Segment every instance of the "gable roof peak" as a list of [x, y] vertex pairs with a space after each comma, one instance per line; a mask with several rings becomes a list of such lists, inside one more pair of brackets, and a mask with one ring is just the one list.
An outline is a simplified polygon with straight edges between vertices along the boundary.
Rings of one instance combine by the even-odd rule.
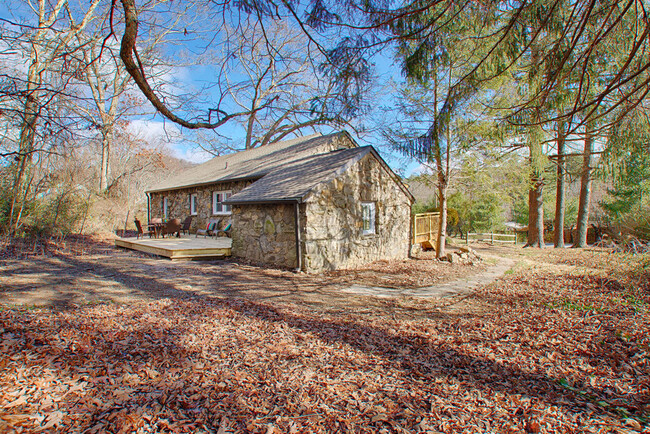
[[147, 193], [175, 190], [209, 184], [236, 180], [260, 178], [276, 168], [306, 157], [330, 152], [338, 149], [359, 147], [346, 130], [326, 135], [319, 133], [274, 143], [255, 148], [215, 157], [204, 163], [192, 167], [172, 176], [153, 188], [149, 189]]

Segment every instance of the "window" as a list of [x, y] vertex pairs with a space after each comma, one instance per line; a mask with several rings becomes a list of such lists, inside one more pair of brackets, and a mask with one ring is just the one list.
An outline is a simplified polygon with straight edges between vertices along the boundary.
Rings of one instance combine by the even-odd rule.
[[163, 197], [162, 202], [162, 212], [163, 218], [167, 218], [168, 216], [168, 197]]
[[198, 206], [197, 201], [197, 194], [190, 194], [190, 214], [193, 215], [197, 215], [197, 210]]
[[374, 202], [361, 202], [362, 214], [362, 235], [374, 234], [376, 233], [375, 204]]
[[213, 214], [231, 214], [231, 206], [221, 203], [227, 199], [231, 196], [231, 191], [214, 191], [212, 200], [213, 208]]

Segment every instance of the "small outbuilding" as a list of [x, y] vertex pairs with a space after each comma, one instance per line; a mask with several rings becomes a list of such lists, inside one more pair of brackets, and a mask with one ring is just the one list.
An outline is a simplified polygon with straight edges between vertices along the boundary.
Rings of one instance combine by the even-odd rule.
[[206, 227], [209, 222], [217, 219], [231, 223], [232, 255], [256, 262], [281, 267], [294, 268], [309, 272], [354, 268], [379, 259], [402, 259], [408, 257], [410, 245], [411, 211], [413, 196], [372, 146], [359, 147], [346, 131], [328, 135], [312, 135], [218, 157], [174, 175], [147, 192], [149, 199], [149, 218], [182, 218], [193, 214], [193, 230]]

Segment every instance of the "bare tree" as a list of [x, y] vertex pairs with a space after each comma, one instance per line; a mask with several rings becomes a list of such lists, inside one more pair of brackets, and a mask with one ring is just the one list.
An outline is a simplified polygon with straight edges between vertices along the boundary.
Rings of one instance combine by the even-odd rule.
[[65, 0], [57, 0], [56, 4], [39, 0], [32, 10], [36, 16], [34, 25], [16, 25], [15, 46], [17, 50], [27, 49], [26, 59], [27, 69], [24, 88], [20, 90], [21, 99], [19, 132], [17, 148], [15, 176], [13, 184], [13, 198], [10, 206], [9, 217], [7, 226], [11, 232], [17, 230], [30, 186], [29, 177], [35, 146], [38, 122], [45, 103], [52, 95], [43, 89], [44, 78], [54, 67], [63, 72], [78, 49], [73, 43], [75, 38], [93, 19], [99, 0], [93, 0], [84, 11], [74, 11]]
[[84, 79], [91, 92], [94, 107], [86, 107], [82, 105], [77, 105], [77, 110], [83, 113], [93, 126], [101, 132], [101, 157], [99, 177], [99, 191], [105, 191], [108, 186], [110, 175], [110, 158], [114, 135], [115, 124], [130, 107], [120, 107], [121, 98], [127, 88], [130, 78], [120, 62], [114, 62], [114, 58], [106, 56], [109, 60], [103, 62], [99, 52], [104, 49], [104, 41], [94, 37], [87, 45], [83, 53], [85, 62], [87, 66], [84, 72]]
[[[134, 0], [121, 0], [124, 17], [124, 31], [121, 39], [120, 56], [127, 71], [143, 94], [160, 114], [183, 127], [190, 129], [216, 129], [231, 120], [247, 113], [247, 111], [232, 113], [228, 113], [219, 106], [208, 109], [206, 117], [191, 116], [194, 120], [188, 120], [174, 113], [166, 101], [162, 100], [151, 81], [151, 77], [146, 73], [150, 68], [144, 64], [142, 59], [139, 55], [137, 46], [140, 22], [139, 17], [140, 12]], [[115, 8], [115, 2], [112, 7]]]
[[[113, 146], [116, 123], [128, 115], [141, 114], [145, 112], [142, 96], [132, 85], [132, 78], [127, 72], [117, 53], [119, 49], [118, 42], [114, 35], [103, 36], [104, 28], [100, 27], [90, 32], [78, 34], [77, 39], [85, 48], [82, 54], [83, 72], [83, 82], [90, 89], [91, 103], [87, 105], [84, 99], [76, 99], [75, 108], [93, 128], [101, 133], [101, 155], [99, 175], [99, 192], [105, 191], [111, 182], [111, 150]], [[147, 58], [149, 75], [156, 82], [159, 89], [169, 85], [162, 77], [173, 68], [169, 63], [164, 61], [157, 50], [157, 46], [171, 31], [168, 27], [161, 27], [140, 40], [140, 54]], [[161, 2], [154, 0], [141, 6], [141, 10], [154, 9]], [[112, 26], [119, 25], [114, 16]], [[175, 16], [175, 22], [179, 21], [181, 16]], [[79, 91], [84, 92], [86, 86], [82, 86]], [[184, 17], [190, 21], [192, 17]]]
[[112, 151], [112, 177], [105, 194], [97, 197], [93, 207], [93, 214], [98, 221], [96, 224], [101, 228], [110, 228], [112, 232], [117, 229], [126, 229], [134, 217], [146, 209], [146, 201], [142, 193], [159, 179], [162, 174], [177, 168], [180, 163], [171, 157], [165, 143], [152, 141], [130, 129], [126, 120], [118, 120], [114, 125], [113, 135], [115, 139]]
[[[215, 129], [234, 119], [251, 114], [250, 104], [242, 104], [245, 108], [228, 107], [224, 102], [225, 98], [221, 98], [216, 105], [205, 110], [203, 115], [184, 115], [181, 110], [176, 110], [155, 91], [146, 72], [146, 64], [138, 53], [137, 45], [141, 26], [146, 20], [141, 17], [135, 0], [120, 0], [125, 19], [125, 25], [121, 40], [120, 56], [126, 69], [142, 92], [160, 114], [187, 129]], [[328, 110], [328, 115], [340, 113], [348, 119], [361, 109], [361, 95], [371, 76], [367, 68], [356, 69], [357, 64], [369, 66], [369, 61], [351, 51], [332, 53], [328, 53], [313, 35], [306, 32], [305, 22], [297, 19], [296, 24], [298, 30], [305, 32], [310, 52], [308, 58], [319, 52], [327, 60], [317, 65], [324, 75], [334, 78], [328, 82], [332, 86], [322, 89], [326, 95], [337, 94], [338, 107], [335, 111]], [[218, 29], [213, 32], [211, 40], [219, 40], [224, 38], [224, 27], [235, 22], [235, 28], [241, 31], [241, 24], [250, 20], [267, 25], [270, 21], [297, 16], [287, 3], [281, 5], [270, 2], [246, 2], [228, 3], [215, 2], [210, 4], [212, 10], [210, 27]], [[277, 136], [289, 134], [295, 130], [293, 126], [285, 127], [281, 121], [275, 128], [280, 132], [274, 136], [262, 138], [260, 143], [278, 140]], [[332, 57], [339, 59], [336, 63], [346, 63], [349, 74], [356, 77], [352, 80], [340, 80], [339, 66], [333, 68]], [[268, 53], [279, 59], [272, 42], [265, 33], [267, 29], [260, 27]], [[309, 113], [322, 111], [324, 101], [313, 98], [309, 101]], [[266, 106], [255, 106], [255, 110], [259, 112], [267, 107], [271, 108], [271, 102], [275, 102], [278, 98], [272, 98]], [[305, 125], [311, 127], [313, 120]], [[183, 29], [184, 33], [189, 34], [188, 29]]]
[[224, 67], [220, 69], [218, 80], [220, 93], [227, 96], [239, 111], [249, 113], [239, 119], [246, 132], [244, 145], [246, 149], [264, 145], [278, 141], [302, 129], [323, 125], [338, 127], [346, 124], [345, 104], [341, 99], [332, 78], [324, 75], [319, 71], [318, 64], [325, 59], [320, 53], [310, 48], [311, 43], [305, 35], [285, 22], [265, 24], [256, 20], [234, 29], [227, 27]]

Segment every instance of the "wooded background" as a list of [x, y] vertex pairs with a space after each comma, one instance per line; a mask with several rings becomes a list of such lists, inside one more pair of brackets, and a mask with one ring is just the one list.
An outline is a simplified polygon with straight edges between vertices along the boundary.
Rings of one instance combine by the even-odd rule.
[[[20, 4], [6, 2], [0, 17], [0, 57], [4, 72], [0, 77], [0, 228], [8, 237], [113, 231], [124, 228], [145, 206], [143, 191], [154, 180], [187, 166], [169, 146], [178, 142], [211, 156], [249, 148], [318, 130], [349, 129], [362, 141], [402, 155], [404, 165], [416, 163], [425, 169], [419, 180], [437, 189], [435, 202], [416, 206], [441, 210], [438, 255], [444, 255], [446, 228], [465, 224], [465, 230], [498, 230], [507, 219], [528, 225], [528, 245], [541, 247], [551, 230], [555, 246], [563, 246], [563, 228], [576, 227], [575, 246], [584, 246], [590, 223], [606, 228], [612, 237], [648, 237], [648, 139], [650, 128], [647, 108], [650, 79], [648, 56], [650, 29], [644, 1], [545, 1], [525, 2], [415, 1], [397, 6], [385, 1], [181, 2], [123, 0], [119, 2], [42, 1]], [[145, 133], [154, 122], [167, 133], [155, 137]]]

